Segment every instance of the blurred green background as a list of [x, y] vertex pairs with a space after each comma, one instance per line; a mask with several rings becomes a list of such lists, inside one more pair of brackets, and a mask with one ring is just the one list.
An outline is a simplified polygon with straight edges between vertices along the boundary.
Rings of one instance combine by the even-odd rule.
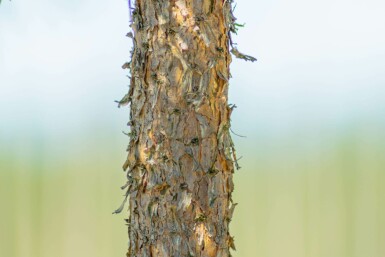
[[[230, 101], [238, 106], [232, 117], [233, 131], [248, 138], [233, 135], [242, 167], [235, 175], [234, 201], [238, 203], [231, 226], [237, 248], [234, 257], [385, 257], [385, 74], [385, 34], [385, 3], [375, 0], [360, 1], [330, 0], [320, 2], [300, 0], [291, 1], [275, 0], [266, 2], [239, 0], [236, 12], [240, 23], [246, 22], [246, 26], [236, 37], [240, 50], [257, 57], [260, 62], [253, 64], [233, 60]], [[127, 1], [59, 1], [39, 0], [35, 1], [3, 1], [0, 9], [0, 257], [85, 257], [125, 256], [127, 245], [127, 231], [124, 220], [126, 214], [112, 215], [123, 199], [123, 192], [118, 188], [126, 182], [121, 167], [125, 159], [128, 140], [121, 132], [127, 128], [129, 109], [117, 109], [113, 101], [119, 99], [127, 90], [128, 78], [120, 66], [128, 60], [130, 46], [125, 34], [129, 31]]]

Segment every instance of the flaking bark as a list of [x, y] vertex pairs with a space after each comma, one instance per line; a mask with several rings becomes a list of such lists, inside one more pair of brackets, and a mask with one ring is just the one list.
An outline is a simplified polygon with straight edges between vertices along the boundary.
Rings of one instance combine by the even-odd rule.
[[133, 20], [132, 25], [133, 33], [126, 35], [133, 38], [132, 61], [122, 66], [131, 70], [131, 83], [129, 93], [119, 102], [119, 106], [130, 104], [130, 120], [128, 124], [131, 128], [127, 159], [123, 166], [127, 173], [128, 183], [121, 188], [128, 190], [126, 195], [129, 200], [129, 216], [127, 220], [129, 231], [129, 247], [127, 256], [144, 257], [177, 257], [182, 256], [225, 257], [230, 256], [230, 248], [235, 248], [233, 240], [229, 232], [229, 225], [235, 206], [232, 202], [234, 164], [236, 160], [233, 144], [229, 133], [231, 108], [228, 104], [229, 66], [231, 61], [230, 50], [230, 31], [232, 24], [231, 3], [220, 0], [137, 0], [132, 15]]

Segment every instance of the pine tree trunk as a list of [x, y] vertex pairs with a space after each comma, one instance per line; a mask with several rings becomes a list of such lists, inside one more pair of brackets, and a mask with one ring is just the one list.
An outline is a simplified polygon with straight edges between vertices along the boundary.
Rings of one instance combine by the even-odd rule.
[[231, 108], [228, 104], [228, 92], [229, 66], [231, 59], [229, 51], [229, 30], [228, 19], [231, 6], [227, 1], [219, 0], [137, 0], [133, 14], [134, 45], [131, 63], [126, 63], [125, 68], [131, 69], [131, 84], [129, 92], [120, 104], [130, 103], [130, 143], [128, 147], [128, 156], [123, 168], [128, 171], [127, 194], [129, 201], [129, 248], [127, 256], [138, 257], [171, 257], [188, 256], [215, 257], [230, 256], [230, 248], [234, 248], [233, 240], [229, 233], [229, 225], [235, 205], [231, 201], [235, 155], [229, 133]]

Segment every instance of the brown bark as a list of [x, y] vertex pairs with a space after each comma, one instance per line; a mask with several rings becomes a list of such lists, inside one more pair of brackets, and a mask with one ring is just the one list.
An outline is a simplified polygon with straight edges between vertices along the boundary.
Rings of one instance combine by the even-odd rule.
[[126, 186], [129, 203], [129, 248], [127, 256], [144, 257], [192, 256], [213, 257], [230, 256], [230, 247], [234, 248], [233, 240], [229, 233], [229, 225], [235, 205], [231, 201], [235, 155], [231, 138], [229, 133], [231, 108], [228, 104], [228, 94], [229, 66], [231, 59], [229, 48], [230, 43], [231, 17], [230, 2], [218, 0], [137, 0], [133, 14], [134, 48], [132, 54], [132, 61], [123, 67], [131, 69], [131, 84], [129, 92], [121, 101], [119, 105], [131, 104], [129, 124], [131, 128], [127, 159], [123, 167], [127, 172], [128, 181]]

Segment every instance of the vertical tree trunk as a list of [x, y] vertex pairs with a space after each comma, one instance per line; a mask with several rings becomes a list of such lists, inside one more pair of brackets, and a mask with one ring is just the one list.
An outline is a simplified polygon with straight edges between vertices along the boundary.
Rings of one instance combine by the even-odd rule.
[[234, 248], [233, 240], [229, 233], [229, 225], [235, 205], [230, 198], [233, 188], [232, 174], [234, 170], [235, 154], [229, 133], [231, 108], [228, 104], [228, 92], [229, 66], [231, 59], [229, 52], [230, 4], [225, 0], [137, 0], [133, 14], [134, 48], [132, 54], [132, 61], [124, 66], [131, 69], [131, 84], [129, 92], [120, 104], [131, 103], [130, 118], [130, 143], [128, 147], [128, 156], [123, 168], [128, 171], [127, 195], [129, 199], [129, 248], [127, 256], [138, 257], [167, 257], [190, 256], [215, 257], [230, 256], [230, 247]]

